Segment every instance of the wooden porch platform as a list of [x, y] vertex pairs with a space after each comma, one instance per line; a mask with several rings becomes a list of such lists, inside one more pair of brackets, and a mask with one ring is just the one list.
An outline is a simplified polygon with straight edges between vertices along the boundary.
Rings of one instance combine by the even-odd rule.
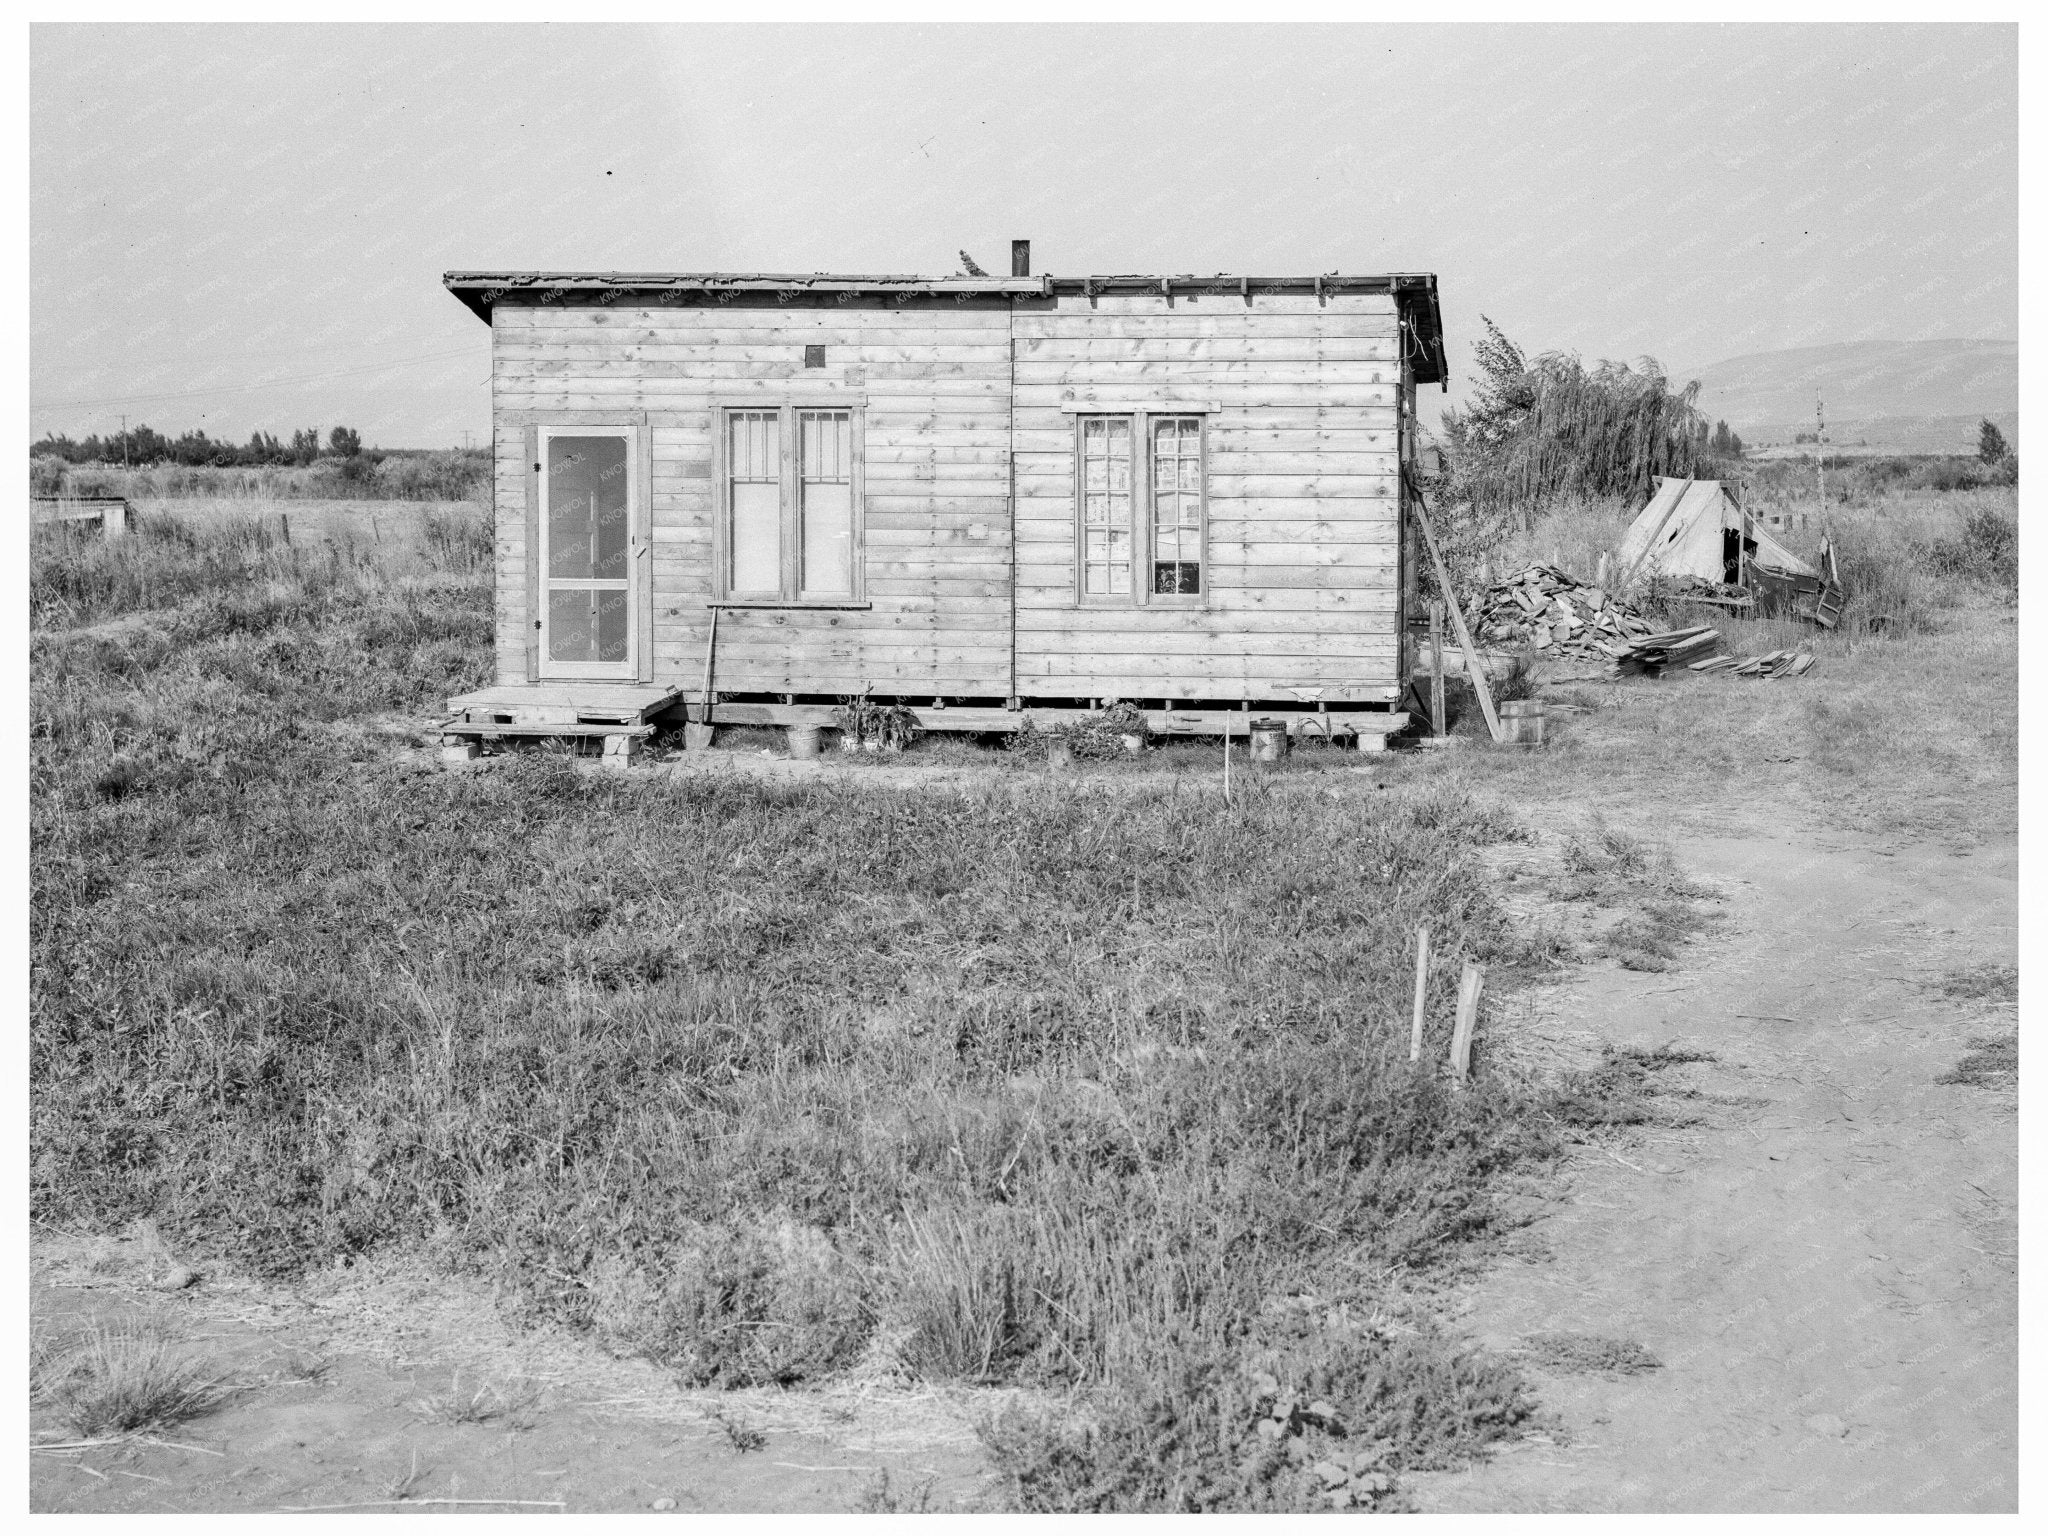
[[586, 725], [641, 726], [679, 699], [681, 688], [670, 685], [552, 682], [491, 687], [449, 699], [450, 727], [465, 724], [538, 727]]

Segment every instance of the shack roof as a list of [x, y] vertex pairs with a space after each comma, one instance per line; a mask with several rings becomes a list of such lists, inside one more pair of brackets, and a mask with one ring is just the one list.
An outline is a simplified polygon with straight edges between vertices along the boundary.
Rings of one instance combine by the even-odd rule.
[[444, 274], [444, 286], [487, 323], [496, 304], [614, 304], [623, 299], [653, 299], [666, 304], [849, 302], [858, 297], [910, 303], [944, 300], [992, 306], [1065, 295], [1153, 294], [1179, 296], [1299, 294], [1390, 293], [1398, 299], [1418, 383], [1442, 383], [1447, 375], [1435, 274], [1328, 274], [1286, 277], [1226, 275], [954, 276], [936, 278], [897, 274], [452, 272]]

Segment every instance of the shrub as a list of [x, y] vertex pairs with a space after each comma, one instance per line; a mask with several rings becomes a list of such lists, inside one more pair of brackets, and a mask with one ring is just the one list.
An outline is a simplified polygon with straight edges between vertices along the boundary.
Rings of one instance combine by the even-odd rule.
[[1942, 575], [2016, 592], [2018, 581], [2017, 516], [1993, 503], [1981, 502], [1967, 508], [1960, 531], [1929, 544], [1925, 555], [1932, 569]]
[[787, 1383], [819, 1376], [850, 1362], [867, 1336], [858, 1282], [850, 1264], [828, 1235], [785, 1214], [686, 1225], [652, 1268], [622, 1265], [616, 1257], [601, 1265], [593, 1288], [594, 1323], [607, 1341], [672, 1366], [686, 1384], [726, 1387]]

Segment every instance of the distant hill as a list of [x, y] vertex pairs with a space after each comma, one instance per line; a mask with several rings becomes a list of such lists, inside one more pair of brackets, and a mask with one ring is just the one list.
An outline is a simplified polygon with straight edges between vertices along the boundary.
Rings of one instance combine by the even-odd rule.
[[2013, 440], [2017, 432], [2018, 344], [2008, 340], [1940, 340], [1846, 343], [1753, 354], [1690, 370], [1674, 370], [1673, 379], [1701, 381], [1700, 407], [1710, 420], [1723, 420], [1754, 446], [1788, 442], [1797, 433], [1813, 430], [1815, 389], [1824, 401], [1830, 441], [1846, 447], [1860, 440], [1871, 450], [1929, 453], [1975, 451], [1978, 423], [1988, 416]]

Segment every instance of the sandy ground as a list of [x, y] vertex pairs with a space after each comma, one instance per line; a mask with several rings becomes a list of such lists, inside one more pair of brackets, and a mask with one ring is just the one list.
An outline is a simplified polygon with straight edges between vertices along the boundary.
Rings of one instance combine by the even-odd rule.
[[579, 1338], [509, 1326], [486, 1290], [398, 1264], [373, 1262], [283, 1288], [218, 1274], [171, 1293], [156, 1288], [177, 1261], [145, 1241], [97, 1242], [54, 1236], [38, 1243], [31, 1304], [43, 1326], [150, 1319], [236, 1386], [223, 1407], [163, 1435], [88, 1445], [39, 1412], [33, 1419], [31, 1479], [31, 1508], [40, 1511], [252, 1511], [404, 1506], [474, 1512], [675, 1510], [848, 1511], [880, 1492], [883, 1473], [900, 1504], [941, 1509], [975, 1498], [985, 1482], [972, 1423], [1009, 1393], [920, 1390], [881, 1380], [845, 1380], [826, 1392], [688, 1392], [647, 1362], [612, 1358]]
[[[1604, 962], [1525, 994], [1514, 1010], [1517, 1055], [1585, 1060], [1603, 1043], [1693, 1046], [1717, 1059], [1667, 1074], [1692, 1125], [1609, 1134], [1580, 1149], [1557, 1184], [1529, 1201], [1530, 1241], [1468, 1291], [1459, 1324], [1498, 1349], [1517, 1349], [1531, 1333], [1570, 1331], [1640, 1340], [1662, 1368], [1624, 1377], [1532, 1371], [1560, 1427], [1466, 1472], [1409, 1479], [1423, 1508], [1444, 1511], [2010, 1510], [2017, 1507], [2017, 1119], [2014, 1093], [1935, 1084], [1977, 1034], [2011, 1026], [2011, 1011], [1942, 997], [1938, 982], [1954, 968], [2015, 960], [2017, 851], [2008, 843], [1897, 846], [1831, 833], [1719, 835], [1678, 837], [1681, 866], [1723, 891], [1720, 926], [1666, 973], [1624, 971]], [[830, 1511], [857, 1507], [885, 1469], [904, 1504], [959, 1508], [984, 1485], [972, 1422], [991, 1394], [917, 1392], [879, 1379], [820, 1393], [685, 1394], [646, 1364], [610, 1359], [580, 1340], [513, 1331], [484, 1295], [397, 1269], [360, 1268], [281, 1291], [223, 1275], [171, 1294], [149, 1288], [174, 1255], [46, 1237], [37, 1246], [33, 1296], [39, 1317], [155, 1313], [244, 1385], [224, 1407], [164, 1438], [34, 1453], [30, 1501], [37, 1510], [251, 1510], [403, 1501], [434, 1509]], [[714, 752], [708, 769], [806, 777], [823, 769]], [[1581, 807], [1522, 807], [1547, 844], [1584, 820]], [[1643, 821], [1638, 834], [1671, 839], [1675, 823]], [[33, 1437], [62, 1440], [45, 1416]]]
[[1941, 997], [1937, 982], [1952, 967], [2014, 962], [2016, 851], [2009, 845], [1960, 856], [1948, 850], [1719, 838], [1684, 841], [1681, 864], [1726, 891], [1725, 926], [1667, 974], [1588, 969], [1539, 1005], [1533, 1028], [1555, 1032], [1560, 1050], [1589, 1041], [1653, 1047], [1676, 1041], [1719, 1058], [1672, 1075], [1704, 1096], [1672, 1103], [1703, 1122], [1587, 1149], [1538, 1218], [1531, 1261], [1495, 1268], [1470, 1297], [1463, 1327], [1503, 1350], [1538, 1332], [1634, 1337], [1664, 1362], [1662, 1369], [1624, 1377], [1534, 1374], [1565, 1427], [1565, 1445], [1524, 1444], [1471, 1471], [1416, 1479], [1423, 1508], [1441, 1511], [1992, 1511], [2017, 1509], [2017, 1123], [2015, 1095], [1934, 1082], [1965, 1052], [1969, 1036], [2011, 1026], [2011, 1013]]

